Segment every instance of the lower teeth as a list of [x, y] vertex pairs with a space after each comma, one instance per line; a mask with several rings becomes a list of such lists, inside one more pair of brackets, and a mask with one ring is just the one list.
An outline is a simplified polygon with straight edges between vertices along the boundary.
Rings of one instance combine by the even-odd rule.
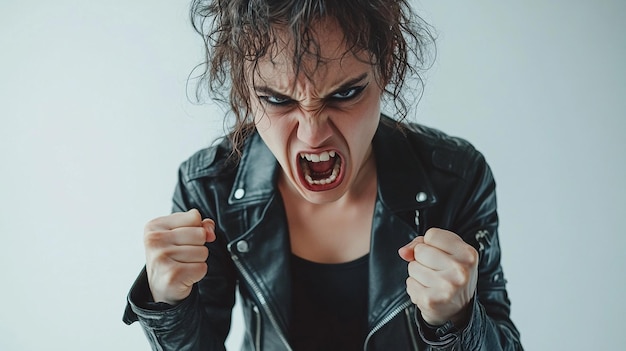
[[[339, 164], [335, 164], [332, 171], [331, 175], [327, 178], [321, 179], [315, 179], [315, 180], [308, 174], [305, 175], [305, 179], [309, 184], [314, 185], [322, 185], [329, 184], [335, 181], [337, 178], [339, 172], [339, 168], [340, 168]], [[309, 170], [304, 170], [307, 171]]]

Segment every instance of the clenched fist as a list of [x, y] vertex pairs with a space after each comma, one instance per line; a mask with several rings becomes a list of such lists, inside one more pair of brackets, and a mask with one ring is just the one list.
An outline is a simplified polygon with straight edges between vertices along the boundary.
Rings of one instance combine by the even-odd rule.
[[472, 246], [466, 243], [455, 233], [441, 229], [431, 228], [422, 236], [418, 237], [405, 246], [399, 249], [399, 254], [408, 264], [407, 292], [411, 298], [412, 302], [420, 309], [423, 319], [431, 325], [441, 325], [450, 320], [454, 323], [458, 323], [467, 317], [468, 307], [476, 289], [477, 279], [478, 253]]
[[206, 263], [209, 253], [205, 243], [215, 241], [215, 223], [210, 219], [202, 219], [198, 210], [194, 209], [187, 212], [176, 213], [154, 219], [146, 224], [144, 234], [144, 241], [146, 256], [146, 267], [148, 280], [151, 293], [155, 302], [164, 302], [174, 305], [190, 295], [193, 284], [199, 281], [206, 275], [208, 267]]

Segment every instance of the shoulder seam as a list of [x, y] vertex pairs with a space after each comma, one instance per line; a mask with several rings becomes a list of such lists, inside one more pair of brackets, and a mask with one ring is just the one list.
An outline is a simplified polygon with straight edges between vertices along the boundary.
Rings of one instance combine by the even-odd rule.
[[480, 153], [470, 142], [462, 138], [448, 135], [440, 130], [418, 124], [410, 124], [409, 129], [421, 140], [422, 146], [428, 146], [431, 150], [424, 150], [430, 153], [429, 159], [433, 166], [440, 170], [452, 173], [462, 178], [466, 178], [468, 165], [475, 160]]

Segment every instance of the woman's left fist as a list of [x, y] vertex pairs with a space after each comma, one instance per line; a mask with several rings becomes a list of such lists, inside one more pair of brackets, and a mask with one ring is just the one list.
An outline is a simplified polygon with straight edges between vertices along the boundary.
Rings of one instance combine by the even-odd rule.
[[478, 274], [477, 270], [479, 257], [478, 252], [454, 233], [446, 230], [431, 227], [424, 235], [418, 237], [405, 246], [399, 249], [399, 254], [408, 264], [408, 272], [409, 276], [406, 281], [407, 291], [413, 303], [420, 309], [423, 320], [432, 325], [442, 325], [449, 320], [456, 324], [464, 320], [469, 312], [468, 307], [475, 293]]

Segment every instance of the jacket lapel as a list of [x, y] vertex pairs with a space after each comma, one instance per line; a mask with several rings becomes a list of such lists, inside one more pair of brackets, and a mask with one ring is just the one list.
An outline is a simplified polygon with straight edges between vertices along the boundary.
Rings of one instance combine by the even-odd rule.
[[256, 132], [249, 139], [230, 193], [228, 211], [234, 214], [231, 218], [228, 248], [232, 255], [236, 257], [244, 279], [261, 305], [266, 305], [279, 329], [287, 336], [291, 304], [290, 252], [289, 236], [283, 203], [276, 187], [276, 181], [279, 167], [275, 158]]
[[407, 263], [399, 257], [398, 250], [419, 235], [417, 226], [406, 218], [413, 220], [416, 212], [436, 203], [437, 198], [420, 160], [403, 133], [395, 126], [395, 122], [383, 117], [374, 138], [373, 143], [377, 166], [378, 186], [378, 194], [375, 207], [370, 253], [369, 323], [372, 329], [394, 310], [410, 301], [406, 293]]

